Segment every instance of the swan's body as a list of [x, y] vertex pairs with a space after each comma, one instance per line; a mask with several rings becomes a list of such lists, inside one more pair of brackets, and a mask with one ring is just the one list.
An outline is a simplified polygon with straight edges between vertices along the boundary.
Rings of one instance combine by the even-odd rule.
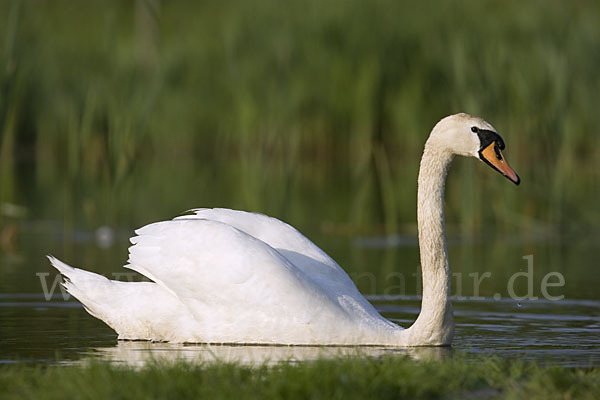
[[[444, 234], [443, 197], [446, 172], [455, 154], [479, 156], [493, 146], [504, 148], [502, 141], [491, 126], [484, 121], [464, 114], [444, 118], [437, 124], [426, 144], [419, 175], [418, 206], [419, 236], [423, 277], [423, 296], [421, 313], [413, 325], [405, 329], [383, 318], [361, 294], [348, 276], [333, 259], [290, 225], [264, 215], [224, 209], [198, 209], [194, 214], [148, 225], [136, 231], [127, 266], [147, 277], [154, 282], [125, 282], [111, 281], [99, 275], [71, 267], [52, 257], [51, 262], [67, 279], [64, 284], [68, 291], [81, 301], [89, 312], [112, 327], [122, 339], [139, 339], [180, 342], [321, 345], [379, 345], [402, 346], [447, 345], [451, 343], [454, 327], [450, 299], [450, 274]], [[518, 184], [518, 179], [510, 167], [496, 164], [487, 158], [482, 158]], [[465, 129], [477, 134], [467, 136]], [[505, 162], [497, 156], [500, 164]]]

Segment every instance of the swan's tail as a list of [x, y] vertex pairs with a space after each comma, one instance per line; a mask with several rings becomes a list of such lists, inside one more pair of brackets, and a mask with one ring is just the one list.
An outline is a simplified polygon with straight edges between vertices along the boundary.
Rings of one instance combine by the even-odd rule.
[[100, 319], [104, 319], [105, 314], [102, 299], [106, 289], [111, 283], [107, 278], [98, 274], [72, 267], [52, 256], [47, 256], [53, 267], [57, 269], [63, 277], [64, 281], [61, 284], [69, 293], [79, 300], [90, 314]]
[[63, 287], [72, 295], [79, 300], [90, 314], [103, 321], [117, 332], [120, 339], [136, 339], [166, 341], [201, 341], [194, 336], [196, 332], [201, 332], [201, 329], [184, 305], [173, 295], [167, 290], [163, 289], [153, 282], [123, 282], [110, 280], [103, 276], [87, 271], [72, 267], [51, 256], [47, 256], [51, 263], [61, 274], [64, 278]]

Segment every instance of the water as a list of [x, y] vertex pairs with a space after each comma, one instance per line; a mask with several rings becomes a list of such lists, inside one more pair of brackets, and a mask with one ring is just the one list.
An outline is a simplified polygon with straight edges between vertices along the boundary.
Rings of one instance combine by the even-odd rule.
[[[65, 302], [58, 287], [48, 301], [45, 297], [42, 282], [51, 289], [56, 275], [42, 256], [49, 251], [76, 265], [82, 265], [108, 276], [124, 271], [118, 267], [126, 258], [128, 229], [104, 231], [102, 241], [94, 231], [81, 230], [68, 242], [55, 231], [56, 224], [43, 223], [33, 227], [22, 226], [18, 252], [3, 252], [0, 273], [0, 363], [80, 363], [93, 358], [138, 366], [151, 359], [223, 360], [244, 363], [276, 362], [282, 360], [304, 360], [341, 355], [379, 356], [386, 354], [405, 354], [418, 359], [440, 359], [457, 355], [473, 358], [483, 355], [531, 360], [546, 364], [587, 367], [600, 365], [600, 296], [597, 292], [598, 276], [591, 264], [594, 240], [587, 240], [591, 245], [568, 245], [544, 242], [533, 243], [525, 238], [505, 240], [450, 240], [450, 257], [455, 273], [453, 284], [456, 333], [452, 347], [415, 349], [262, 346], [218, 346], [118, 341], [110, 328], [91, 316], [72, 298]], [[363, 293], [376, 293], [367, 296], [384, 316], [403, 326], [409, 326], [419, 313], [418, 279], [418, 251], [414, 238], [369, 238], [315, 233], [312, 237], [346, 268]], [[565, 296], [559, 300], [545, 299], [541, 286], [547, 273], [561, 273], [565, 283], [560, 287], [558, 277], [546, 280], [557, 285], [545, 288], [551, 298]], [[521, 273], [513, 282], [512, 291], [525, 299], [513, 299], [509, 294], [510, 278], [516, 273]], [[534, 255], [530, 271], [527, 256]], [[114, 236], [110, 243], [106, 242], [106, 234]], [[567, 260], [578, 260], [571, 265], [562, 264]], [[121, 279], [140, 279], [122, 275]], [[487, 271], [490, 275], [480, 279]]]

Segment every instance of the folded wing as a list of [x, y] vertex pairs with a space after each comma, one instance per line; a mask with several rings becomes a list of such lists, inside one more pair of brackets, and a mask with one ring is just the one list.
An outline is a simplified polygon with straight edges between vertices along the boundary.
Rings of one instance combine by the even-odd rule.
[[349, 323], [351, 317], [340, 303], [336, 293], [328, 292], [280, 253], [263, 241], [223, 222], [196, 218], [185, 218], [151, 224], [136, 231], [137, 236], [132, 239], [128, 268], [138, 271], [169, 291], [181, 301], [203, 328], [204, 341], [229, 342], [284, 342], [312, 328], [339, 323]]

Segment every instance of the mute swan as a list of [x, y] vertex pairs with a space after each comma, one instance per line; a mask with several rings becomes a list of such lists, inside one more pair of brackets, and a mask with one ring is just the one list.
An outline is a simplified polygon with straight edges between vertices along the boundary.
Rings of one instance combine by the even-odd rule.
[[125, 266], [149, 278], [153, 282], [127, 282], [111, 281], [102, 276], [69, 266], [49, 255], [50, 262], [65, 278], [64, 287], [83, 304], [90, 314], [102, 320], [118, 333], [118, 338], [176, 342], [317, 345], [450, 346], [454, 332], [453, 312], [450, 300], [450, 274], [444, 229], [443, 195], [446, 175], [454, 155], [477, 157], [518, 185], [521, 179], [503, 158], [504, 142], [489, 123], [466, 114], [456, 114], [444, 118], [435, 125], [425, 145], [418, 178], [418, 226], [423, 288], [421, 312], [413, 325], [405, 329], [383, 318], [359, 292], [349, 277], [334, 260], [294, 228], [279, 220], [264, 215], [225, 209], [196, 209], [194, 214], [151, 224], [136, 230], [129, 251], [129, 264]]

